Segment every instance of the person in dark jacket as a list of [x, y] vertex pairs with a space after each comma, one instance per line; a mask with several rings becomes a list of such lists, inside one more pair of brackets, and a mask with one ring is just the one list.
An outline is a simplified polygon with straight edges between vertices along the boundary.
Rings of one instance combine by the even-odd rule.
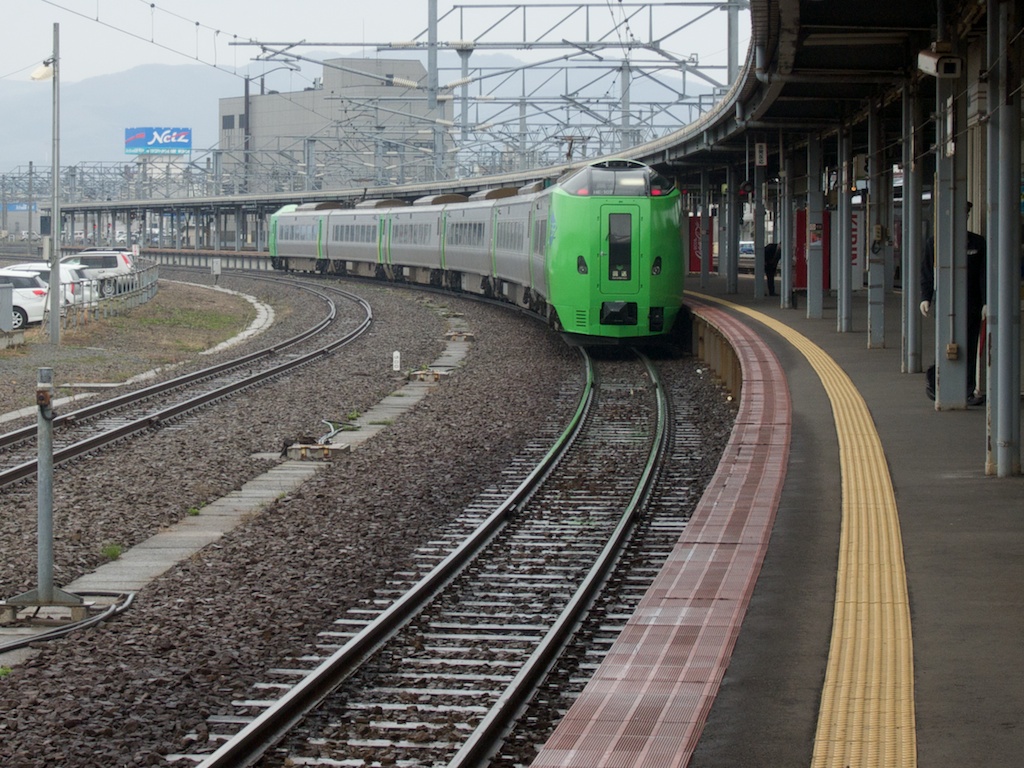
[[[978, 344], [986, 299], [986, 240], [982, 235], [968, 231], [967, 236], [967, 353], [968, 375], [967, 387], [968, 405], [984, 404], [985, 395], [977, 391], [977, 380], [976, 373]], [[928, 237], [922, 257], [920, 273], [921, 295], [920, 311], [925, 317], [929, 317], [934, 295], [934, 237]], [[934, 400], [934, 366], [928, 370], [928, 395]], [[972, 208], [968, 202], [968, 212]]]
[[764, 265], [765, 275], [767, 282], [768, 293], [771, 297], [775, 295], [775, 279], [781, 255], [781, 250], [778, 243], [772, 242], [765, 245], [764, 250]]

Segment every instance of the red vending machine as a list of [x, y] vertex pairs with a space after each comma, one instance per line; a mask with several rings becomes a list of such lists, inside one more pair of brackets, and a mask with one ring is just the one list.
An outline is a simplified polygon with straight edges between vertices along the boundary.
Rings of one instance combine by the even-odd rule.
[[[803, 208], [796, 211], [795, 239], [795, 247], [794, 290], [807, 290], [807, 269], [806, 252], [807, 228], [807, 209]], [[822, 216], [822, 288], [826, 292], [831, 289], [830, 240], [830, 212], [826, 210]]]
[[701, 223], [709, 229], [709, 245], [712, 255], [709, 271], [713, 273], [717, 272], [717, 265], [714, 257], [715, 251], [714, 244], [715, 222], [714, 217], [689, 216], [689, 271], [695, 273], [701, 273]]

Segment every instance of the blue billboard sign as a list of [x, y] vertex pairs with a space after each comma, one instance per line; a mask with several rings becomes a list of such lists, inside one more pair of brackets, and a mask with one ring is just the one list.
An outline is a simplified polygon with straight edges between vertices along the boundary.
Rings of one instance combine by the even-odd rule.
[[138, 127], [125, 129], [125, 154], [178, 154], [187, 153], [192, 150], [192, 133], [191, 128]]

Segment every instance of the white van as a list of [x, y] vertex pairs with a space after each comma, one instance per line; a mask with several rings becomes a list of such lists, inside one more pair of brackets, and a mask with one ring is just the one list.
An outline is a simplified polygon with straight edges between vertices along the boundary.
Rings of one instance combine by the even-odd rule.
[[99, 281], [100, 289], [104, 296], [110, 296], [128, 289], [128, 277], [134, 273], [134, 260], [131, 252], [119, 249], [87, 249], [78, 253], [63, 257], [60, 262], [65, 265], [80, 268], [85, 277]]

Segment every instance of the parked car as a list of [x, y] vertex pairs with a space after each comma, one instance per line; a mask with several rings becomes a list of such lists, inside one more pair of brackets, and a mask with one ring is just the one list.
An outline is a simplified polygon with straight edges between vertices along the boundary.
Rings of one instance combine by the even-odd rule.
[[38, 274], [3, 268], [0, 272], [0, 284], [9, 284], [13, 286], [12, 296], [13, 300], [13, 315], [12, 330], [20, 330], [30, 323], [37, 323], [42, 321], [46, 310], [48, 289], [47, 285]]
[[134, 258], [131, 251], [120, 249], [86, 249], [76, 254], [66, 256], [61, 259], [62, 264], [80, 268], [87, 278], [98, 280], [103, 296], [111, 296], [127, 288], [127, 277], [134, 273]]
[[[72, 266], [62, 263], [60, 267], [61, 283], [64, 304], [90, 304], [96, 299], [97, 285], [96, 281], [85, 276], [84, 271], [81, 267]], [[48, 285], [50, 282], [51, 267], [49, 263], [40, 261], [12, 265], [7, 268], [19, 271], [37, 273]]]

